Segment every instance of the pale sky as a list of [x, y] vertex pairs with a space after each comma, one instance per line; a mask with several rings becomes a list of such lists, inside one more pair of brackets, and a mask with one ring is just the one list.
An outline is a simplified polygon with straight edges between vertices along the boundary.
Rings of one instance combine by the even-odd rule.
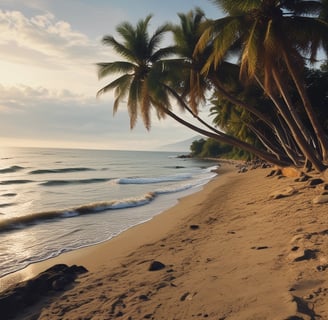
[[116, 60], [110, 49], [101, 44], [101, 38], [106, 34], [116, 35], [115, 28], [122, 20], [134, 23], [152, 13], [151, 27], [155, 28], [165, 22], [178, 22], [177, 12], [186, 13], [198, 6], [211, 18], [219, 17], [220, 13], [210, 0], [25, 0], [0, 0], [0, 68], [1, 72], [0, 91], [0, 146], [25, 146], [149, 150], [155, 149], [159, 146], [187, 139], [198, 134], [168, 119], [159, 122], [154, 115], [150, 132], [144, 128], [140, 119], [135, 129], [130, 132], [128, 116], [124, 105], [120, 105], [120, 111], [113, 117], [112, 110], [113, 94], [109, 93], [97, 100], [96, 92], [111, 79], [98, 81], [95, 63]]

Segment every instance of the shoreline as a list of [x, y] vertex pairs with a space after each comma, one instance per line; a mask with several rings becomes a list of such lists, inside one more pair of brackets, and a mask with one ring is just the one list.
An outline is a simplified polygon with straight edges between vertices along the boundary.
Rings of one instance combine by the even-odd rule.
[[[185, 198], [191, 197], [195, 194], [203, 192], [205, 187], [225, 172], [234, 170], [234, 168], [227, 169], [225, 166], [233, 166], [237, 163], [233, 161], [223, 161], [216, 159], [219, 174], [204, 185], [197, 191], [177, 199], [177, 203], [161, 212], [155, 215], [150, 219], [127, 229], [110, 239], [71, 251], [66, 252], [54, 257], [40, 261], [32, 263], [22, 269], [0, 277], [0, 293], [9, 287], [16, 284], [30, 279], [56, 264], [67, 264], [71, 265], [75, 264], [82, 265], [92, 272], [102, 264], [109, 262], [102, 257], [102, 252], [107, 249], [111, 252], [112, 262], [113, 263], [122, 258], [129, 252], [134, 249], [148, 241], [148, 236], [154, 237], [153, 236], [152, 232], [148, 232], [148, 224], [151, 224], [154, 219], [161, 219], [160, 216], [163, 215], [170, 214], [171, 210], [176, 211], [175, 207], [178, 206], [181, 201], [186, 201]], [[141, 228], [140, 232], [146, 232], [150, 234], [146, 237], [138, 237], [139, 227]], [[131, 236], [134, 238], [133, 245], [128, 244], [127, 239]], [[88, 258], [89, 255], [95, 255], [95, 259], [92, 263]], [[169, 222], [165, 221], [165, 223], [169, 223], [168, 227], [173, 227], [176, 221], [172, 221], [172, 226]], [[154, 229], [162, 223], [156, 221], [154, 224]], [[181, 215], [180, 218], [183, 219], [185, 215]], [[210, 160], [214, 162], [214, 158]]]
[[[327, 204], [315, 205], [312, 200], [322, 191], [317, 187], [311, 187], [305, 182], [296, 182], [294, 178], [267, 177], [271, 169], [257, 169], [238, 174], [234, 165], [222, 164], [218, 176], [211, 181], [199, 192], [180, 199], [178, 204], [145, 223], [132, 228], [107, 242], [64, 254], [56, 258], [30, 266], [29, 275], [35, 275], [52, 265], [60, 263], [83, 265], [90, 271], [79, 277], [73, 286], [45, 298], [37, 305], [21, 313], [16, 319], [71, 319], [131, 319], [208, 319], [247, 320], [263, 319], [272, 320], [309, 319], [328, 319], [328, 284], [327, 280], [328, 264], [328, 225], [326, 221]], [[155, 261], [161, 262], [164, 267], [156, 271], [150, 271], [150, 266]], [[286, 193], [286, 188], [293, 188], [296, 192]], [[274, 198], [278, 191], [284, 196]]]

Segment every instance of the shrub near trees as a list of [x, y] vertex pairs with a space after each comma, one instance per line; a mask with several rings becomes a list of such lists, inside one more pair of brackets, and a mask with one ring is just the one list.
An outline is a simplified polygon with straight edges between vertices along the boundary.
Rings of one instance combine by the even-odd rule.
[[[119, 76], [99, 91], [98, 95], [115, 90], [114, 113], [122, 101], [127, 101], [126, 105], [130, 118], [130, 126], [132, 129], [140, 115], [147, 129], [151, 128], [151, 110], [160, 118], [171, 117], [183, 125], [213, 140], [241, 149], [273, 164], [284, 166], [293, 165], [297, 167], [322, 171], [327, 168], [328, 156], [326, 88], [321, 83], [327, 83], [326, 61], [321, 71], [313, 68], [310, 63], [315, 62], [317, 51], [321, 48], [327, 61], [328, 37], [328, 1], [297, 1], [255, 0], [251, 1], [225, 0], [212, 0], [227, 16], [209, 21], [199, 8], [185, 14], [179, 13], [180, 25], [164, 24], [150, 34], [148, 28], [151, 16], [139, 21], [135, 27], [125, 21], [117, 27], [119, 40], [109, 34], [102, 40], [123, 57], [120, 61], [98, 63], [98, 74], [100, 78], [115, 74]], [[198, 111], [205, 104], [213, 104], [209, 116], [204, 119], [200, 117]], [[172, 32], [174, 41], [171, 46], [161, 47], [162, 37]], [[195, 121], [191, 122], [177, 111], [176, 107], [193, 115]], [[323, 99], [318, 100], [313, 92], [319, 92]]]

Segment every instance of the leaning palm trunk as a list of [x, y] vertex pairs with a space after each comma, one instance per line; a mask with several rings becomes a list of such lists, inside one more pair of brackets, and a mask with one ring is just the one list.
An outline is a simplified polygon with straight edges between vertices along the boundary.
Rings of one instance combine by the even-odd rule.
[[164, 85], [166, 89], [185, 109], [190, 111], [195, 117], [209, 129], [215, 132], [208, 131], [198, 127], [183, 119], [178, 116], [173, 112], [164, 106], [159, 103], [156, 103], [156, 107], [160, 109], [161, 112], [163, 112], [178, 122], [194, 131], [204, 135], [217, 141], [228, 144], [249, 152], [266, 161], [275, 165], [282, 166], [288, 166], [292, 164], [289, 160], [281, 160], [272, 154], [261, 150], [252, 145], [224, 133], [212, 127], [206, 123], [199, 117], [194, 115], [190, 108], [186, 106], [183, 100], [173, 89], [166, 85]]
[[287, 89], [287, 85], [283, 78], [278, 71], [274, 68], [272, 70], [273, 77], [277, 87], [292, 117], [294, 118], [295, 122], [299, 129], [301, 133], [309, 145], [313, 139], [308, 129], [301, 120], [299, 115], [295, 109], [291, 100], [291, 98]]
[[328, 161], [328, 156], [327, 152], [328, 148], [328, 140], [326, 135], [314, 111], [311, 103], [307, 95], [306, 90], [296, 70], [292, 65], [290, 58], [287, 53], [283, 50], [283, 56], [289, 72], [294, 82], [298, 92], [302, 100], [304, 108], [310, 121], [319, 143], [321, 149], [321, 153], [323, 161], [326, 162]]
[[[222, 135], [222, 131], [217, 130], [217, 129], [210, 125], [191, 110], [185, 102], [183, 98], [174, 90], [170, 87], [166, 85], [163, 85], [175, 98], [178, 102], [183, 108], [183, 109], [188, 111], [193, 117], [199, 121], [199, 122], [210, 130], [219, 135]], [[282, 157], [283, 157], [281, 152], [277, 151], [270, 141], [268, 139], [252, 126], [250, 126], [246, 123], [244, 125], [248, 126], [263, 144], [270, 152], [271, 153], [276, 156], [276, 158], [280, 161]], [[287, 161], [286, 158], [285, 161]]]
[[278, 120], [280, 124], [280, 127], [283, 133], [277, 136], [280, 142], [280, 144], [284, 149], [289, 158], [293, 160], [293, 161], [297, 167], [301, 167], [304, 163], [304, 155], [302, 155], [299, 149], [299, 148], [294, 140], [290, 135], [290, 131], [287, 127], [287, 125], [280, 115], [277, 115]]
[[[296, 122], [294, 117], [290, 114], [290, 111], [286, 106], [279, 102], [278, 98], [271, 92], [266, 92], [274, 104], [284, 120], [287, 125], [294, 140], [297, 144], [303, 154], [305, 158], [304, 161], [307, 159], [311, 162], [315, 169], [320, 172], [326, 168], [319, 159], [315, 155], [316, 153], [314, 149], [306, 140], [303, 132], [298, 128], [302, 126], [300, 125], [298, 126]], [[282, 89], [282, 85], [279, 80], [281, 79], [279, 73], [275, 72], [275, 69], [273, 69], [273, 76], [277, 86], [278, 90]], [[256, 79], [261, 86], [264, 87], [258, 77]]]
[[278, 166], [290, 166], [292, 162], [277, 159], [275, 156], [267, 152], [261, 150], [247, 143], [237, 139], [222, 132], [220, 134], [216, 134], [197, 127], [181, 118], [167, 108], [163, 107], [163, 112], [178, 122], [196, 132], [220, 142], [228, 144], [249, 152], [255, 155], [261, 159]]
[[288, 158], [293, 162], [296, 167], [297, 163], [295, 159], [289, 154], [285, 148], [283, 148], [283, 144], [277, 145], [272, 143], [272, 141], [270, 140], [255, 127], [255, 126], [248, 123], [244, 123], [256, 136], [270, 153], [274, 154], [277, 158], [277, 159], [281, 160], [283, 157]]

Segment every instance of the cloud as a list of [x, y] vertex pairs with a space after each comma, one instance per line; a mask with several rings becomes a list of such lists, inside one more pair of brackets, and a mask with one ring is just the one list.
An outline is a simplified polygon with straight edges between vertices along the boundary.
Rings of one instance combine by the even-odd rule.
[[43, 87], [32, 87], [23, 85], [12, 87], [0, 86], [0, 138], [5, 139], [28, 139], [37, 141], [46, 140], [57, 141], [56, 147], [61, 143], [66, 145], [70, 143], [76, 146], [127, 149], [153, 149], [166, 144], [189, 138], [193, 133], [171, 120], [158, 121], [154, 116], [152, 129], [149, 133], [140, 121], [132, 132], [129, 127], [129, 118], [124, 106], [112, 117], [112, 101], [110, 97], [98, 99], [76, 94], [68, 90], [52, 91]]
[[[131, 132], [129, 126], [129, 119], [123, 103], [114, 118], [112, 115], [113, 95], [109, 94], [97, 100], [95, 96], [97, 91], [112, 79], [108, 78], [101, 81], [97, 80], [95, 63], [102, 61], [114, 61], [118, 59], [108, 47], [102, 47], [98, 35], [114, 31], [113, 23], [126, 17], [119, 5], [116, 1], [116, 9], [108, 10], [114, 3], [104, 1], [100, 7], [84, 1], [20, 0], [4, 0], [7, 10], [0, 10], [0, 67], [2, 74], [2, 84], [0, 88], [0, 142], [16, 141], [50, 141], [44, 146], [58, 146], [72, 144], [76, 147], [94, 147], [124, 149], [149, 149], [188, 138], [195, 133], [171, 120], [158, 121], [154, 115], [152, 128], [149, 133], [139, 121], [135, 129]], [[130, 2], [124, 6], [130, 6]]]
[[48, 12], [43, 14], [33, 16], [29, 18], [19, 11], [6, 11], [0, 10], [0, 31], [1, 35], [0, 42], [1, 50], [0, 55], [8, 61], [34, 64], [48, 68], [52, 65], [62, 67], [77, 64], [91, 64], [104, 58], [102, 52], [100, 43], [94, 41], [90, 39], [84, 34], [74, 30], [68, 22], [56, 19], [54, 15]]

